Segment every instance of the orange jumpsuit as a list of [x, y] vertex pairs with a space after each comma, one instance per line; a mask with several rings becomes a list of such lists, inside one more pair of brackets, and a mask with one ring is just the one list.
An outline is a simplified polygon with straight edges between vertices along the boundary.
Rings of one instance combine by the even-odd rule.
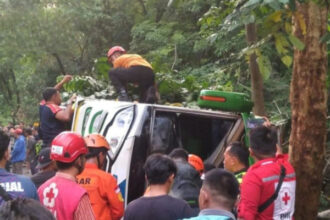
[[113, 66], [115, 68], [128, 68], [134, 66], [144, 66], [149, 68], [152, 69], [152, 65], [139, 55], [135, 54], [124, 54], [119, 57], [114, 61]]
[[103, 220], [119, 220], [123, 216], [124, 210], [124, 204], [122, 196], [116, 180], [111, 174], [107, 173], [102, 170], [98, 169], [97, 164], [86, 163], [84, 171], [77, 177], [79, 184], [87, 190], [92, 206], [96, 219]]

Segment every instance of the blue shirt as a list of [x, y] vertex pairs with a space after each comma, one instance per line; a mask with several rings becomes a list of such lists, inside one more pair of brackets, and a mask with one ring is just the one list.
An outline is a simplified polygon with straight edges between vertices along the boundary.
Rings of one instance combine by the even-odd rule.
[[[39, 201], [39, 199], [36, 188], [32, 181], [28, 178], [24, 176], [18, 175], [13, 174], [8, 172], [4, 169], [0, 168], [0, 185], [14, 198], [18, 197], [31, 198]], [[0, 205], [1, 205], [3, 201], [2, 197], [0, 197]]]
[[26, 144], [25, 137], [22, 135], [20, 135], [16, 140], [14, 144], [13, 149], [11, 153], [11, 162], [13, 163], [18, 162], [25, 161], [26, 157]]

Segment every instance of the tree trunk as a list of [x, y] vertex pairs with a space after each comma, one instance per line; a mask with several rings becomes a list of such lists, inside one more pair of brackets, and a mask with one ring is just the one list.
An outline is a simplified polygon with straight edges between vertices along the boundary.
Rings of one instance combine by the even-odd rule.
[[[9, 72], [13, 82], [13, 89], [15, 93], [16, 97], [16, 107], [13, 111], [12, 114], [13, 120], [14, 122], [17, 117], [17, 115], [20, 109], [21, 105], [20, 93], [19, 86], [17, 84], [16, 77], [14, 72], [11, 68], [9, 71]], [[13, 105], [14, 107], [14, 104]]]
[[[300, 3], [296, 0], [297, 6], [297, 11], [293, 17], [293, 30], [295, 37], [299, 38], [305, 45], [305, 49], [301, 51], [296, 49], [294, 51], [294, 59], [293, 72], [291, 84], [290, 98], [292, 114], [292, 127], [290, 139], [290, 160], [295, 168], [297, 179], [295, 220], [311, 219], [316, 219], [319, 202], [322, 178], [322, 171], [325, 164], [326, 130], [327, 102], [326, 77], [327, 69], [327, 55], [326, 44], [320, 42], [320, 38], [326, 33], [327, 27], [327, 8], [319, 6], [314, 2]], [[307, 23], [305, 34], [303, 22]]]
[[[254, 101], [253, 113], [256, 115], [262, 116], [266, 116], [266, 115], [264, 104], [263, 85], [263, 80], [256, 60], [257, 58], [256, 54], [254, 53], [249, 56], [249, 67], [251, 75], [252, 98], [253, 103]], [[251, 45], [257, 41], [257, 37], [256, 28], [255, 22], [250, 24], [246, 25], [246, 36], [248, 44]]]

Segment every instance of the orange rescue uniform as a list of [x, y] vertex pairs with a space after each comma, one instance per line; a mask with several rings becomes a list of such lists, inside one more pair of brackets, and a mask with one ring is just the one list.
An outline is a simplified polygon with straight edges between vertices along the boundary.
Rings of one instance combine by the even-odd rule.
[[152, 65], [139, 55], [135, 54], [124, 54], [119, 57], [114, 61], [113, 66], [115, 68], [128, 68], [134, 66], [144, 66], [149, 68], [152, 69]]
[[123, 216], [124, 210], [124, 205], [122, 196], [116, 180], [111, 174], [107, 173], [102, 170], [98, 169], [97, 164], [86, 163], [84, 171], [77, 177], [79, 184], [87, 190], [91, 203], [96, 219], [103, 220], [119, 220]]

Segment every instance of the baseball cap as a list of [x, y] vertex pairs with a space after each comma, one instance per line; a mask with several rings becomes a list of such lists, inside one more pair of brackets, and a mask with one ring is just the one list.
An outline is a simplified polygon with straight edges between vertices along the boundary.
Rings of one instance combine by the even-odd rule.
[[36, 168], [39, 169], [41, 169], [49, 165], [52, 161], [50, 158], [50, 154], [51, 150], [50, 147], [46, 147], [48, 148], [43, 148], [40, 152], [38, 158], [38, 163]]
[[19, 135], [23, 133], [22, 129], [18, 128], [14, 130], [14, 134], [15, 132], [18, 136]]

